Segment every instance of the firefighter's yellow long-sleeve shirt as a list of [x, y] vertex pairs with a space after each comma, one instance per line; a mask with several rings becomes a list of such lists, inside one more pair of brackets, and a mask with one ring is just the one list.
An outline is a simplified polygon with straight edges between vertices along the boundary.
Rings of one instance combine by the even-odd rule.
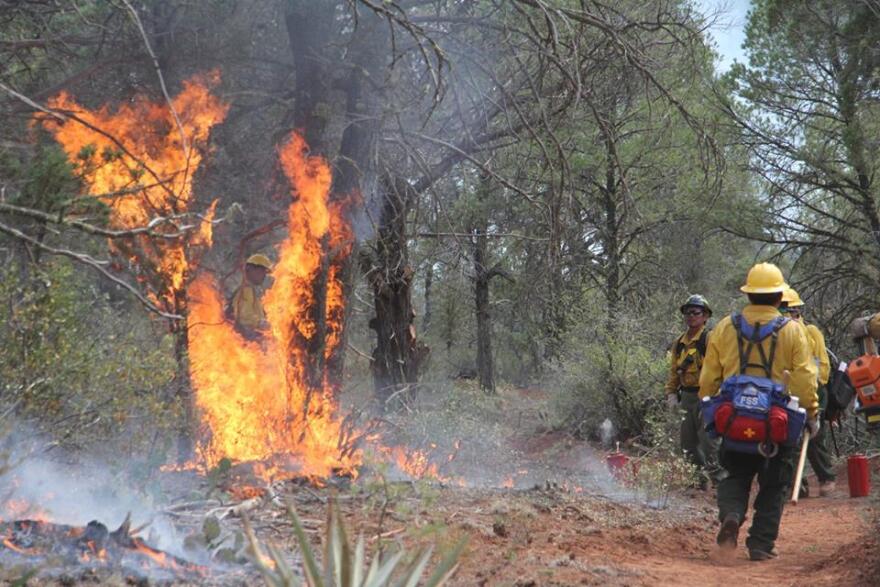
[[[812, 348], [804, 329], [800, 324], [792, 321], [781, 328], [778, 333], [774, 359], [771, 368], [771, 379], [782, 383], [784, 370], [790, 371], [788, 393], [797, 397], [811, 418], [816, 417], [818, 408], [817, 383], [817, 372], [812, 353]], [[721, 320], [709, 336], [706, 355], [703, 361], [700, 377], [700, 398], [716, 395], [723, 380], [740, 372], [740, 361], [736, 330], [729, 315]], [[766, 324], [779, 316], [777, 309], [771, 306], [747, 305], [742, 312], [743, 318], [751, 324]], [[761, 358], [756, 344], [748, 358], [749, 363], [761, 364]], [[762, 369], [748, 367], [745, 374], [757, 376], [766, 376]], [[770, 355], [771, 336], [761, 343], [766, 357]]]
[[676, 393], [679, 388], [699, 387], [700, 370], [703, 358], [698, 348], [698, 343], [706, 328], [702, 325], [692, 338], [686, 332], [673, 342], [670, 352], [670, 370], [665, 389], [666, 394]]
[[265, 319], [265, 314], [262, 306], [258, 289], [253, 285], [243, 282], [234, 295], [232, 302], [233, 316], [237, 325], [251, 331], [257, 331], [262, 327]]
[[830, 375], [830, 362], [826, 347], [824, 336], [817, 326], [811, 324], [805, 324], [805, 328], [812, 347], [812, 353], [818, 369], [818, 379], [819, 385], [827, 385]]

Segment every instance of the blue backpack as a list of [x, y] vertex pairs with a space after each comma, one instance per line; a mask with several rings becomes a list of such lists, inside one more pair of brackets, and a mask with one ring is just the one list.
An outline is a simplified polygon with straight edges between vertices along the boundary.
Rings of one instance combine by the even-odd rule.
[[[730, 319], [736, 331], [740, 363], [739, 373], [729, 377], [722, 382], [719, 394], [703, 400], [702, 412], [704, 425], [710, 437], [721, 437], [724, 448], [732, 451], [763, 455], [769, 458], [777, 454], [779, 445], [796, 446], [804, 427], [806, 419], [806, 412], [797, 408], [781, 384], [770, 379], [779, 331], [789, 322], [788, 318], [780, 316], [763, 325], [759, 323], [751, 325], [739, 314], [733, 314]], [[763, 369], [765, 377], [745, 375], [746, 368]], [[749, 356], [756, 346], [761, 363], [749, 363]], [[770, 337], [769, 352], [765, 353], [762, 342]]]

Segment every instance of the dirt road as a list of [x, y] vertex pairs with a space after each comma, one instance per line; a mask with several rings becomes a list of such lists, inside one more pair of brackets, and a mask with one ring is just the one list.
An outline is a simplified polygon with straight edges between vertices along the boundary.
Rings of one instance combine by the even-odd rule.
[[880, 585], [880, 577], [874, 577], [868, 567], [876, 566], [876, 525], [873, 544], [863, 542], [870, 534], [876, 498], [849, 499], [845, 486], [837, 489], [832, 497], [807, 499], [786, 508], [777, 548], [779, 559], [759, 563], [749, 561], [744, 545], [745, 527], [740, 537], [740, 545], [733, 558], [720, 559], [714, 541], [717, 525], [712, 495], [698, 494], [666, 510], [651, 510], [635, 503], [623, 504], [592, 497], [525, 493], [516, 497], [462, 499], [462, 494], [449, 500], [442, 498], [432, 516], [470, 535], [468, 553], [454, 582], [458, 585], [509, 585], [521, 587], [552, 585], [740, 585], [804, 586]]
[[[656, 544], [650, 555], [643, 558], [622, 556], [622, 563], [641, 569], [652, 584], [677, 585], [854, 585], [880, 584], [880, 577], [869, 583], [871, 578], [861, 572], [859, 567], [877, 554], [868, 551], [860, 541], [871, 532], [870, 524], [873, 507], [869, 501], [850, 499], [842, 487], [829, 498], [803, 499], [798, 505], [786, 507], [777, 546], [778, 559], [757, 563], [749, 560], [743, 544], [746, 526], [741, 533], [739, 547], [732, 558], [720, 556], [714, 545], [714, 526], [710, 532], [701, 532], [690, 541], [691, 548], [675, 549], [676, 541], [667, 535]], [[667, 551], [660, 552], [666, 542], [672, 547]]]

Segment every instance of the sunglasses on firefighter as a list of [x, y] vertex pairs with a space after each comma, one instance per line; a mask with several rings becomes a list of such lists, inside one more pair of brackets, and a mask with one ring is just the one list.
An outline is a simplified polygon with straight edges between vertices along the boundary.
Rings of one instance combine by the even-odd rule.
[[704, 314], [703, 310], [692, 309], [691, 310], [687, 310], [683, 312], [682, 311], [682, 315], [687, 316], [700, 316]]

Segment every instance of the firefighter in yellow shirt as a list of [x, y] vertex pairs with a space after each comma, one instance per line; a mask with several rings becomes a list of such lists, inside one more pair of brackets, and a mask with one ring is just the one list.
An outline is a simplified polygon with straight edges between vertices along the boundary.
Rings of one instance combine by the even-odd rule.
[[679, 308], [688, 329], [674, 341], [670, 348], [670, 368], [665, 390], [668, 406], [681, 411], [680, 438], [681, 450], [691, 462], [700, 468], [702, 489], [706, 487], [709, 478], [717, 479], [720, 474], [717, 461], [718, 442], [709, 438], [702, 424], [700, 413], [700, 402], [698, 398], [700, 371], [706, 351], [708, 333], [707, 323], [713, 312], [704, 296], [696, 294], [690, 296]]
[[[784, 382], [784, 372], [789, 371], [788, 393], [798, 398], [808, 417], [807, 426], [812, 438], [818, 431], [817, 371], [813, 361], [812, 350], [802, 327], [790, 321], [781, 323], [772, 335], [747, 345], [730, 315], [720, 321], [710, 335], [700, 377], [700, 398], [708, 397], [718, 394], [723, 381], [734, 375], [742, 374], [768, 378], [778, 383]], [[768, 455], [754, 454], [721, 448], [721, 463], [728, 475], [719, 482], [717, 496], [721, 526], [716, 541], [724, 549], [735, 549], [740, 526], [746, 518], [752, 483], [757, 476], [759, 490], [754, 502], [754, 514], [746, 543], [751, 561], [763, 561], [777, 557], [773, 549], [777, 538], [786, 493], [792, 482], [795, 451], [792, 447], [779, 445], [777, 453]], [[757, 325], [767, 325], [779, 318], [779, 307], [786, 284], [779, 267], [768, 263], [761, 263], [752, 267], [741, 290], [748, 295], [749, 303], [741, 313], [741, 319], [757, 331]]]
[[272, 267], [268, 258], [261, 254], [254, 254], [247, 259], [241, 284], [234, 294], [230, 306], [231, 314], [237, 328], [242, 335], [251, 340], [258, 340], [261, 336], [260, 332], [265, 326], [265, 315], [261, 300], [261, 287]]
[[[807, 337], [811, 345], [812, 353], [817, 369], [818, 394], [820, 413], [824, 410], [827, 402], [827, 386], [830, 375], [830, 362], [823, 333], [816, 326], [805, 321], [802, 313], [804, 304], [798, 293], [792, 288], [788, 288], [784, 293], [781, 311], [804, 326]], [[836, 484], [836, 475], [833, 468], [833, 462], [827, 439], [827, 426], [822, 426], [815, 438], [808, 445], [807, 457], [819, 481], [819, 495], [824, 497], [829, 495], [834, 489]], [[809, 487], [805, 476], [801, 488], [801, 497], [809, 496]]]

